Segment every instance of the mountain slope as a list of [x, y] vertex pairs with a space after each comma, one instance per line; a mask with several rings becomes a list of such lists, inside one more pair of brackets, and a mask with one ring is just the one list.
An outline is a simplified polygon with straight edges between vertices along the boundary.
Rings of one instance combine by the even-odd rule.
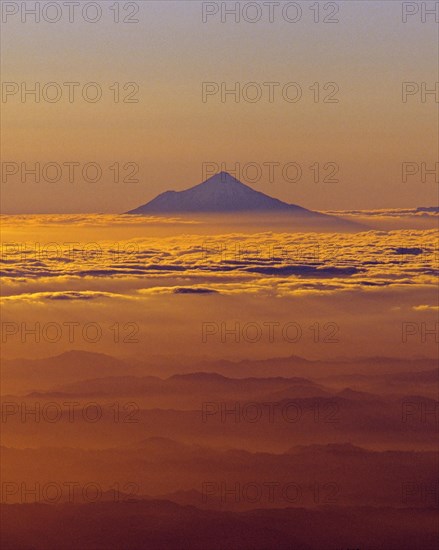
[[299, 206], [286, 203], [257, 191], [242, 183], [226, 172], [222, 172], [189, 189], [180, 192], [168, 191], [159, 195], [151, 201], [126, 213], [130, 214], [146, 214], [179, 213], [187, 212], [198, 213], [259, 212], [277, 212], [292, 213], [296, 216], [307, 218], [317, 218], [329, 221], [337, 218], [308, 210]]
[[312, 212], [298, 206], [290, 205], [259, 192], [242, 183], [226, 172], [222, 172], [189, 189], [180, 192], [168, 191], [159, 195], [151, 201], [127, 213], [132, 214], [180, 212], [218, 212], [251, 211], [293, 210], [299, 215], [311, 215]]

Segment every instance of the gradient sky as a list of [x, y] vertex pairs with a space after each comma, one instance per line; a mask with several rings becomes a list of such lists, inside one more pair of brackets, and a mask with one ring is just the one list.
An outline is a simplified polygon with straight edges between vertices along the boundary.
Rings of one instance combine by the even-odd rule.
[[[292, 25], [278, 17], [270, 25], [265, 15], [259, 23], [222, 23], [217, 15], [203, 25], [200, 1], [140, 1], [139, 24], [113, 24], [107, 2], [101, 2], [104, 16], [100, 22], [21, 23], [17, 15], [2, 25], [2, 82], [100, 82], [105, 97], [97, 104], [62, 100], [58, 104], [21, 102], [15, 97], [2, 104], [2, 162], [81, 162], [98, 162], [104, 171], [101, 182], [93, 184], [82, 181], [52, 183], [22, 183], [17, 175], [2, 183], [2, 212], [6, 213], [121, 212], [137, 206], [168, 189], [181, 190], [202, 181], [202, 162], [234, 163], [298, 162], [304, 170], [300, 182], [268, 181], [267, 174], [252, 187], [281, 199], [315, 209], [333, 209], [411, 207], [431, 205], [437, 203], [437, 185], [431, 175], [425, 184], [417, 175], [404, 184], [401, 180], [401, 162], [427, 162], [430, 169], [438, 159], [438, 105], [432, 96], [422, 104], [419, 95], [401, 103], [401, 86], [403, 81], [428, 82], [430, 89], [438, 78], [437, 26], [432, 18], [424, 24], [418, 14], [402, 24], [400, 1], [339, 2], [339, 24], [313, 23], [310, 2], [301, 2], [303, 19]], [[287, 103], [278, 96], [274, 103], [268, 103], [265, 96], [259, 103], [221, 103], [217, 98], [201, 101], [201, 82], [299, 82], [304, 96], [298, 103]], [[113, 104], [108, 85], [132, 81], [140, 84], [139, 104]], [[313, 103], [309, 85], [331, 81], [340, 85], [339, 104]], [[332, 161], [340, 164], [339, 183], [313, 183], [308, 166]], [[112, 183], [108, 167], [115, 162], [139, 164], [139, 183]]]

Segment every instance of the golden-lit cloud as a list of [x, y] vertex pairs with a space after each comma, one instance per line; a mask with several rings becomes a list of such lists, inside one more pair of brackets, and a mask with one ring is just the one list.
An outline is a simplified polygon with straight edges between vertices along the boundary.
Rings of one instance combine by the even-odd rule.
[[[299, 322], [305, 335], [315, 323], [335, 322], [345, 334], [339, 345], [331, 348], [313, 345], [308, 338], [294, 345], [294, 352], [309, 355], [332, 352], [341, 355], [375, 352], [407, 354], [401, 346], [401, 327], [404, 322], [433, 323], [437, 310], [437, 232], [433, 230], [369, 230], [357, 233], [303, 233], [280, 230], [250, 232], [237, 224], [222, 234], [225, 228], [210, 226], [206, 221], [191, 225], [170, 226], [167, 219], [153, 222], [135, 217], [118, 224], [120, 217], [105, 216], [105, 224], [99, 216], [82, 217], [78, 225], [36, 216], [25, 227], [8, 218], [1, 260], [3, 280], [3, 319], [9, 323], [98, 322], [107, 333], [116, 324], [135, 323], [144, 338], [134, 347], [122, 349], [125, 354], [138, 349], [161, 352], [171, 334], [176, 347], [189, 353], [240, 354], [273, 354], [272, 348], [245, 347], [231, 348], [213, 340], [200, 348], [202, 323], [269, 322]], [[37, 347], [40, 354], [69, 349], [70, 341]], [[10, 338], [4, 347], [7, 354], [23, 353], [27, 346], [13, 344], [15, 338]], [[117, 354], [123, 351], [110, 341], [102, 341], [103, 350], [110, 349]], [[292, 343], [280, 342], [277, 353], [293, 352]], [[38, 242], [32, 241], [32, 235], [40, 237]], [[108, 231], [115, 237], [109, 240]]]

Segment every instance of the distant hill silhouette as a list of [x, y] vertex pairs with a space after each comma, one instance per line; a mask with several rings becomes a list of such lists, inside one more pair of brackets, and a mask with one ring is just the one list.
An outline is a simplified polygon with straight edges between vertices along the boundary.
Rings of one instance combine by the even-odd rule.
[[371, 507], [328, 507], [319, 509], [289, 508], [277, 510], [258, 509], [239, 513], [199, 509], [192, 506], [183, 506], [164, 500], [141, 500], [137, 502], [100, 502], [95, 504], [73, 505], [67, 504], [51, 506], [40, 504], [2, 505], [1, 511], [4, 522], [2, 537], [3, 548], [10, 550], [34, 549], [39, 550], [85, 550], [133, 548], [140, 550], [221, 550], [225, 549], [256, 550], [313, 550], [327, 548], [385, 548], [390, 550], [419, 548], [430, 550], [437, 548], [437, 509], [418, 510], [409, 508]]

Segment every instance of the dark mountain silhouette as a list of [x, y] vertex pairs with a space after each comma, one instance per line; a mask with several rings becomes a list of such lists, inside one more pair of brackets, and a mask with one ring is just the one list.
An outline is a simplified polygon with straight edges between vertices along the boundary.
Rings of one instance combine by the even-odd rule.
[[[205, 482], [220, 484], [225, 482], [229, 488], [237, 484], [258, 483], [262, 487], [264, 482], [271, 481], [281, 484], [296, 483], [302, 486], [301, 498], [286, 499], [282, 490], [275, 490], [270, 498], [268, 491], [261, 492], [261, 498], [256, 501], [246, 498], [241, 494], [240, 498], [223, 498], [221, 505], [222, 510], [252, 509], [256, 507], [273, 508], [291, 506], [337, 505], [342, 506], [362, 505], [427, 507], [437, 505], [437, 498], [433, 490], [437, 481], [437, 452], [431, 451], [370, 450], [345, 440], [334, 443], [296, 444], [291, 435], [283, 440], [288, 447], [281, 453], [270, 452], [266, 445], [264, 451], [251, 452], [237, 448], [224, 449], [183, 443], [168, 438], [156, 437], [114, 448], [92, 449], [50, 446], [36, 449], [3, 448], [4, 462], [3, 479], [32, 486], [36, 483], [43, 485], [55, 479], [73, 479], [79, 482], [76, 504], [87, 502], [80, 488], [82, 484], [92, 479], [105, 491], [112, 488], [130, 494], [135, 498], [165, 498], [172, 500], [171, 493], [179, 491], [198, 491], [192, 494], [195, 499], [177, 499], [177, 503], [198, 506], [217, 506], [221, 491], [219, 485], [203, 499], [199, 497]], [[402, 499], [401, 489], [404, 483], [412, 480], [420, 483], [422, 479], [431, 489], [430, 494], [408, 493], [406, 503]], [[20, 492], [3, 496], [6, 504], [21, 502]], [[44, 493], [28, 497], [28, 502], [48, 502]], [[317, 500], [311, 485], [318, 482], [323, 492]], [[60, 502], [70, 500], [67, 492], [60, 495]], [[336, 491], [324, 489], [325, 483], [332, 483]], [[24, 463], [33, 465], [25, 473], [21, 468]], [[135, 481], [136, 490], [126, 485]], [[116, 488], [113, 480], [122, 480]]]
[[201, 510], [193, 506], [182, 506], [166, 500], [140, 500], [136, 502], [102, 502], [78, 505], [64, 504], [57, 505], [31, 504], [1, 505], [1, 511], [4, 522], [2, 536], [2, 547], [9, 550], [33, 549], [38, 550], [86, 550], [132, 548], [139, 550], [221, 550], [225, 549], [256, 550], [311, 550], [327, 548], [385, 548], [391, 550], [421, 549], [428, 550], [437, 549], [437, 509], [427, 509], [376, 507], [324, 507], [316, 509], [288, 508], [277, 510], [258, 509], [242, 512]]
[[[142, 383], [137, 389], [145, 391], [148, 386], [154, 387], [152, 378], [157, 378], [156, 383], [163, 383], [163, 378], [176, 376], [173, 382], [186, 383], [192, 379], [194, 383], [229, 383], [223, 378], [264, 378], [283, 377], [296, 386], [312, 375], [314, 381], [335, 383], [339, 391], [347, 387], [360, 391], [380, 393], [384, 390], [393, 392], [397, 389], [406, 393], [407, 389], [403, 384], [421, 384], [426, 387], [430, 384], [433, 393], [438, 377], [437, 360], [425, 357], [394, 358], [390, 357], [374, 357], [340, 358], [328, 360], [310, 360], [295, 355], [257, 359], [244, 359], [239, 361], [185, 358], [180, 356], [176, 362], [173, 356], [154, 357], [147, 361], [143, 358], [122, 359], [99, 353], [74, 350], [56, 356], [32, 359], [2, 359], [2, 394], [45, 392], [62, 392], [75, 393], [74, 383], [80, 383], [76, 389], [81, 392], [85, 389], [81, 386], [86, 379], [89, 383], [86, 393], [103, 392], [102, 378], [122, 377], [128, 381], [119, 388], [122, 392], [130, 381], [134, 385]], [[282, 381], [278, 390], [286, 388]], [[269, 391], [277, 391], [272, 386]]]
[[159, 195], [151, 201], [126, 213], [143, 215], [147, 214], [192, 213], [223, 213], [244, 212], [277, 213], [293, 214], [297, 217], [310, 221], [333, 223], [340, 223], [354, 227], [356, 224], [331, 216], [312, 211], [296, 205], [286, 203], [255, 190], [241, 182], [226, 172], [221, 172], [193, 187], [179, 192], [173, 191], [168, 191]]

